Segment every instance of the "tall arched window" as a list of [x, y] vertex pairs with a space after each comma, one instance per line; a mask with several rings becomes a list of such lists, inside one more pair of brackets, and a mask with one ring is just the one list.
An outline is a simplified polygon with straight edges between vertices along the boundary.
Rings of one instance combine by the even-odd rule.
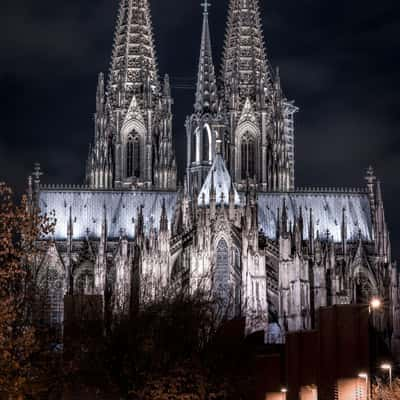
[[201, 145], [201, 134], [199, 128], [197, 128], [195, 132], [195, 150], [196, 148], [195, 155], [196, 159], [195, 160], [196, 162], [200, 162], [201, 160], [200, 143]]
[[139, 138], [136, 138], [134, 142], [133, 154], [134, 156], [133, 167], [133, 171], [134, 177], [139, 178], [140, 176], [141, 155], [140, 150], [140, 145]]
[[204, 129], [203, 130], [203, 155], [202, 160], [205, 161], [210, 161], [212, 160], [211, 147], [211, 131], [208, 125], [205, 125]]
[[241, 175], [242, 179], [250, 178], [254, 178], [256, 174], [256, 146], [254, 138], [250, 134], [246, 134], [242, 137], [241, 144]]
[[195, 131], [191, 137], [191, 162], [193, 163], [197, 161], [196, 156], [197, 142], [197, 138], [196, 133]]
[[133, 138], [131, 137], [129, 137], [127, 145], [127, 177], [129, 178], [133, 176]]
[[64, 284], [62, 276], [61, 277], [55, 269], [51, 269], [48, 271], [47, 282], [48, 314], [49, 320], [50, 325], [54, 328], [60, 327], [63, 322], [64, 312]]
[[221, 239], [217, 245], [216, 258], [216, 262], [214, 276], [214, 286], [216, 291], [218, 295], [225, 298], [228, 294], [227, 292], [229, 284], [229, 277], [230, 273], [229, 266], [229, 255], [228, 246], [225, 240]]
[[126, 162], [127, 178], [133, 178], [131, 177], [139, 178], [140, 176], [141, 153], [140, 148], [140, 141], [138, 136], [134, 136], [130, 135], [127, 142], [126, 151]]
[[204, 128], [203, 131], [203, 161], [209, 161], [209, 143], [208, 132], [207, 128]]

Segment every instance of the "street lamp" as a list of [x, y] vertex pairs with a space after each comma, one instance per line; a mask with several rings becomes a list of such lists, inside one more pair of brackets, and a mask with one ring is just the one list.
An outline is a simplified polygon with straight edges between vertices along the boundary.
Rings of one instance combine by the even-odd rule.
[[381, 365], [381, 369], [388, 372], [389, 376], [389, 380], [390, 388], [392, 388], [392, 365], [388, 363], [384, 363]]
[[369, 392], [368, 388], [369, 390], [368, 381], [368, 374], [365, 372], [360, 372], [358, 375], [359, 378], [361, 379], [365, 379], [366, 394], [366, 398], [369, 399]]
[[281, 390], [282, 396], [282, 400], [286, 400], [286, 393], [288, 392], [287, 388], [282, 388]]
[[374, 311], [381, 308], [382, 304], [382, 301], [377, 297], [373, 297], [370, 302], [369, 305], [369, 312]]

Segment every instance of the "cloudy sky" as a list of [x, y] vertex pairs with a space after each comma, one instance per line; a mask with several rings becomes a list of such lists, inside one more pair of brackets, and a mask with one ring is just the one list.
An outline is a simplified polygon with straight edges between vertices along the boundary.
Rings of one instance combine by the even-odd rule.
[[[400, 96], [400, 2], [393, 0], [260, 0], [263, 18], [267, 51], [272, 66], [280, 66], [284, 89], [288, 98], [294, 99], [301, 110], [296, 119], [296, 186], [362, 186], [365, 168], [372, 163], [383, 184], [387, 213], [396, 255], [400, 257], [400, 186], [399, 182], [400, 150], [399, 114]], [[0, 14], [0, 177], [21, 193], [34, 162], [40, 162], [45, 173], [43, 180], [48, 183], [82, 183], [88, 146], [93, 136], [92, 116], [94, 111], [97, 73], [108, 70], [118, 0], [2, 0], [2, 10]], [[151, 0], [160, 72], [170, 74], [173, 83], [194, 80], [199, 51], [201, 24], [200, 0]], [[184, 166], [185, 148], [184, 118], [192, 109], [195, 94], [190, 90], [174, 89], [175, 113], [174, 128], [180, 167]], [[227, 0], [214, 0], [210, 15], [215, 61], [218, 68], [226, 21]]]

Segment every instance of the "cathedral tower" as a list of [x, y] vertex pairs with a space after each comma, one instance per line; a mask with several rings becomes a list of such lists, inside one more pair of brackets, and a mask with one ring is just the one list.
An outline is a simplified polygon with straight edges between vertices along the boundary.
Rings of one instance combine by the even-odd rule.
[[90, 151], [86, 178], [93, 189], [155, 189], [172, 190], [176, 188], [176, 163], [172, 145], [172, 101], [168, 76], [166, 76], [162, 88], [159, 81], [155, 48], [148, 0], [121, 0], [117, 22], [110, 71], [106, 93], [104, 93], [104, 81], [102, 75], [99, 84], [97, 103], [101, 105], [96, 114], [96, 132], [94, 149]]
[[365, 189], [310, 188], [294, 190], [294, 115], [297, 109], [283, 94], [279, 72], [271, 72], [264, 47], [258, 0], [230, 0], [228, 23], [221, 76], [218, 87], [213, 61], [209, 22], [209, 0], [203, 0], [203, 22], [194, 111], [186, 122], [188, 145], [187, 180], [183, 191], [176, 189], [176, 168], [172, 140], [172, 99], [169, 77], [159, 82], [148, 0], [120, 0], [120, 5], [110, 71], [107, 83], [103, 74], [99, 74], [94, 119], [94, 143], [89, 152], [87, 167], [87, 181], [90, 187], [42, 185], [39, 165], [28, 181], [29, 207], [38, 206], [42, 214], [54, 216], [54, 230], [47, 236], [48, 250], [39, 264], [38, 281], [41, 288], [48, 288], [49, 323], [62, 331], [64, 295], [88, 296], [92, 294], [103, 297], [103, 310], [111, 310], [116, 316], [125, 315], [145, 303], [168, 293], [188, 293], [200, 288], [215, 296], [216, 304], [227, 318], [237, 316], [246, 317], [246, 334], [263, 330], [269, 343], [283, 343], [288, 332], [318, 328], [319, 308], [341, 304], [368, 304], [372, 297], [379, 297], [385, 304], [379, 317], [371, 321], [400, 355], [400, 276], [391, 256], [391, 245], [380, 184], [371, 167], [367, 172]]
[[207, 0], [202, 5], [204, 9], [203, 16], [203, 23], [197, 81], [194, 109], [194, 113], [186, 119], [187, 141], [187, 172], [189, 188], [199, 191], [209, 171], [215, 157], [216, 151], [216, 144], [221, 126], [222, 115], [218, 113], [218, 104], [217, 85], [212, 54], [211, 38], [208, 17], [209, 16], [208, 9], [210, 5]]
[[229, 164], [230, 172], [235, 183], [239, 190], [244, 190], [248, 181], [262, 191], [289, 191], [294, 189], [294, 116], [297, 108], [283, 96], [278, 72], [274, 77], [268, 63], [264, 45], [258, 0], [230, 0], [228, 20], [222, 67], [222, 76], [225, 112], [226, 110], [229, 153], [226, 158]]

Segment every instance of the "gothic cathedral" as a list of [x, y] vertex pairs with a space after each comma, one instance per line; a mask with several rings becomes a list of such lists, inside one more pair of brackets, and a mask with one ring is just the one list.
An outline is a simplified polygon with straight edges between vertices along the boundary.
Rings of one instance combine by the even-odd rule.
[[99, 74], [94, 121], [94, 141], [89, 150], [85, 186], [42, 185], [38, 169], [34, 175], [32, 194], [42, 213], [54, 212], [57, 221], [54, 233], [46, 241], [48, 248], [40, 278], [51, 280], [50, 322], [55, 324], [63, 322], [63, 299], [66, 294], [99, 294], [115, 313], [129, 313], [135, 301], [144, 302], [175, 286], [192, 292], [201, 287], [221, 298], [228, 318], [246, 317], [246, 334], [262, 330], [268, 343], [283, 343], [286, 332], [313, 329], [318, 326], [318, 311], [320, 307], [338, 304], [368, 303], [373, 296], [379, 296], [387, 306], [375, 324], [396, 351], [399, 347], [400, 331], [399, 274], [392, 260], [389, 233], [386, 223], [381, 188], [372, 168], [368, 169], [363, 187], [355, 189], [317, 188], [298, 188], [295, 184], [294, 118], [298, 108], [284, 96], [278, 69], [272, 70], [265, 50], [258, 0], [230, 0], [221, 70], [217, 73], [214, 66], [209, 23], [209, 3], [205, 0], [197, 81], [193, 112], [186, 120], [187, 160], [184, 185], [177, 185], [177, 167], [173, 143], [173, 101], [168, 74], [160, 83], [152, 26], [149, 0], [120, 0], [110, 71], [106, 81], [103, 74]]

